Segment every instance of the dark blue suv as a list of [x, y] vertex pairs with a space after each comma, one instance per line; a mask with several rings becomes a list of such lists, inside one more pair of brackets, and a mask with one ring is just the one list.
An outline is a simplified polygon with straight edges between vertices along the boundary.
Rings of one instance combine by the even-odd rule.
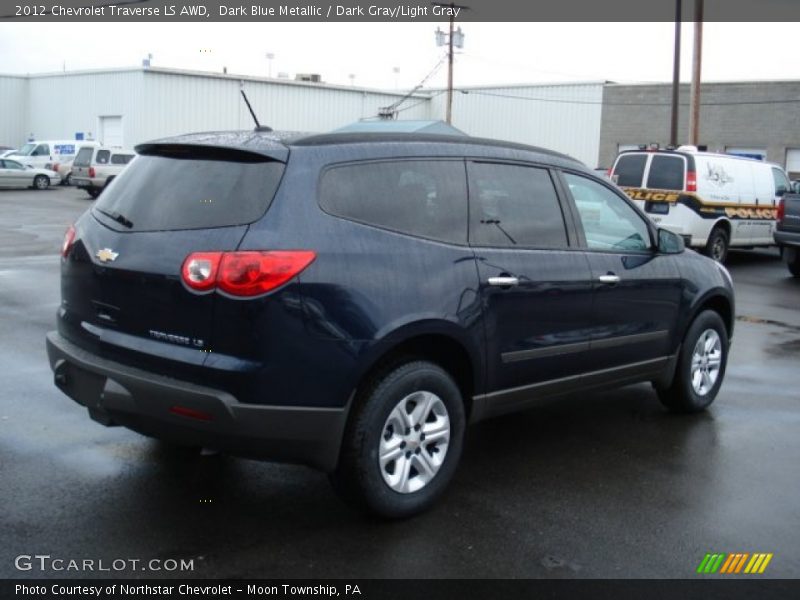
[[712, 403], [722, 382], [735, 319], [731, 278], [722, 266], [683, 248], [682, 239], [653, 225], [619, 189], [569, 157], [537, 148], [465, 137], [383, 134], [294, 135], [260, 131], [195, 134], [139, 145], [138, 156], [67, 233], [62, 250], [62, 297], [57, 330], [47, 335], [47, 350], [57, 386], [104, 425], [119, 425], [177, 444], [209, 447], [244, 456], [303, 463], [327, 471], [339, 492], [372, 512], [391, 517], [409, 516], [428, 507], [444, 490], [460, 460], [466, 423], [525, 408], [544, 399], [589, 389], [651, 381], [667, 408], [692, 413]]

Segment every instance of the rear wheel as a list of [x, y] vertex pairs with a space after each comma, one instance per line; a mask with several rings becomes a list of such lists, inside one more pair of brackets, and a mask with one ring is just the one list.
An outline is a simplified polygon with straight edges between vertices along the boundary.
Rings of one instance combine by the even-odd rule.
[[784, 259], [791, 274], [795, 277], [800, 278], [800, 249], [788, 249], [783, 252]]
[[377, 515], [390, 518], [408, 517], [423, 511], [432, 505], [443, 492], [453, 475], [460, 458], [465, 426], [464, 404], [458, 387], [449, 374], [437, 365], [426, 361], [413, 361], [401, 365], [375, 378], [356, 402], [346, 432], [339, 464], [331, 479], [336, 490], [348, 500]]
[[40, 190], [44, 190], [48, 188], [50, 184], [50, 181], [48, 177], [44, 175], [37, 175], [33, 181], [33, 185], [35, 189]]
[[724, 378], [729, 349], [727, 330], [721, 317], [715, 311], [707, 310], [700, 313], [695, 319], [685, 335], [678, 360], [677, 370], [672, 384], [667, 388], [657, 388], [660, 400], [669, 410], [686, 413], [698, 412], [708, 407], [715, 399]]
[[89, 195], [93, 198], [97, 198], [100, 194], [102, 190], [95, 188], [87, 188], [86, 190]]
[[705, 249], [705, 254], [717, 262], [724, 263], [727, 256], [729, 245], [729, 238], [727, 233], [723, 228], [718, 226], [713, 229], [709, 236]]

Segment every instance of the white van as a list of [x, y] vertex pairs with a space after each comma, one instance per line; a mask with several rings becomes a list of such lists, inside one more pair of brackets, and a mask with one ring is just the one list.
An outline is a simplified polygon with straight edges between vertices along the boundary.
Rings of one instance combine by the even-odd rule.
[[97, 141], [74, 140], [41, 140], [28, 142], [8, 158], [15, 160], [27, 166], [56, 170], [55, 165], [71, 162], [82, 147], [96, 147], [100, 145]]
[[720, 262], [725, 260], [729, 247], [772, 246], [778, 199], [790, 189], [789, 179], [781, 166], [748, 158], [698, 151], [694, 146], [682, 146], [675, 150], [633, 150], [620, 153], [609, 173], [610, 177], [641, 207], [656, 224], [682, 236], [688, 246], [700, 249], [709, 256]]

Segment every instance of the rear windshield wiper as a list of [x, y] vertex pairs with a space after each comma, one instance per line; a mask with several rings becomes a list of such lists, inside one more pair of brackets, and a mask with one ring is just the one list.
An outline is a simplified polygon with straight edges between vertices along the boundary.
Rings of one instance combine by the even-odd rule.
[[133, 222], [128, 219], [123, 215], [115, 211], [108, 211], [98, 208], [96, 208], [97, 211], [128, 228], [133, 228]]

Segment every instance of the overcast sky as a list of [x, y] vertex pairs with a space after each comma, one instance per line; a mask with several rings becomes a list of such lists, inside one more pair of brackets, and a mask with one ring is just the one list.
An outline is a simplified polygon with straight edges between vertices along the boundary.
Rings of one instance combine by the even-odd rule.
[[[316, 72], [328, 83], [408, 90], [429, 74], [445, 52], [433, 42], [437, 23], [222, 23], [146, 24], [104, 23], [82, 24], [42, 23], [0, 23], [0, 73], [19, 74], [141, 65], [142, 58], [152, 53], [154, 66], [219, 71], [226, 65], [229, 73], [268, 76], [271, 67], [265, 54], [272, 53], [271, 75]], [[510, 23], [464, 23], [465, 48], [456, 58], [455, 85], [609, 80], [621, 82], [671, 82], [674, 27], [672, 23]], [[704, 29], [703, 78], [708, 81], [768, 79], [800, 79], [800, 63], [796, 49], [798, 23], [706, 23]], [[690, 80], [693, 24], [683, 24], [682, 81]], [[442, 87], [447, 82], [443, 66], [426, 87]]]

